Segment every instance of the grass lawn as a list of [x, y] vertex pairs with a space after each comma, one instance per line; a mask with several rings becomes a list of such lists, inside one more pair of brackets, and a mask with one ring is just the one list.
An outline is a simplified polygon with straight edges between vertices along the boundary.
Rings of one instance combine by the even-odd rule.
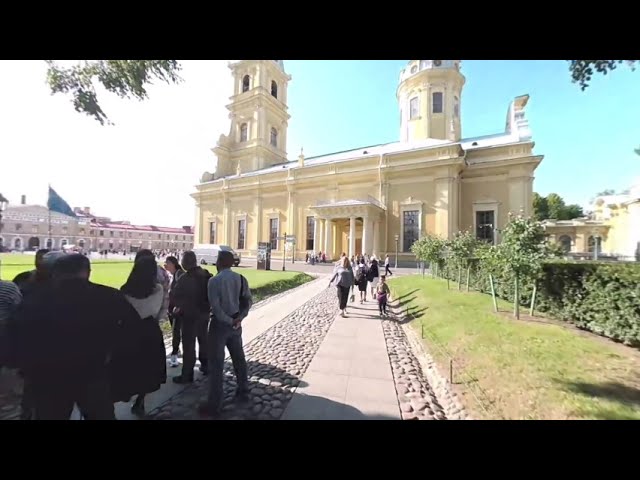
[[[267, 297], [287, 290], [312, 280], [311, 276], [298, 272], [264, 271], [244, 268], [233, 269], [246, 277], [253, 294], [254, 302], [257, 302]], [[92, 263], [91, 281], [116, 288], [120, 288], [125, 282], [132, 268], [133, 262], [127, 261], [101, 260], [94, 261]], [[17, 274], [34, 268], [34, 255], [10, 254], [1, 254], [0, 259], [0, 278], [4, 280], [12, 280]], [[216, 270], [215, 266], [205, 266], [209, 271], [215, 274]]]
[[[412, 275], [390, 281], [394, 302], [399, 301], [403, 310], [408, 308], [414, 318], [409, 325], [420, 334], [424, 327], [424, 341], [443, 373], [448, 375], [449, 355], [454, 359], [454, 386], [463, 397], [464, 404], [475, 418], [536, 419], [640, 419], [640, 352], [593, 335], [556, 325], [515, 320], [505, 315], [493, 313], [491, 296], [475, 292], [465, 293], [453, 289], [448, 291], [446, 281]], [[511, 304], [499, 300], [499, 308], [502, 312], [512, 310]]]

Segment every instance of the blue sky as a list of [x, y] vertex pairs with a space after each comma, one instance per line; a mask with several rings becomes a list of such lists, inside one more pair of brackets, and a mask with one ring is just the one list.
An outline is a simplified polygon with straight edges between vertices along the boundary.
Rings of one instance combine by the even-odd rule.
[[[190, 196], [203, 172], [215, 170], [215, 158], [211, 151], [221, 133], [229, 134], [228, 112], [225, 107], [232, 92], [232, 78], [226, 61], [182, 61], [184, 82], [179, 85], [158, 84], [150, 87], [148, 101], [124, 100], [100, 91], [100, 103], [116, 126], [102, 127], [95, 120], [75, 112], [67, 96], [51, 95], [45, 83], [46, 68], [43, 61], [0, 61], [0, 192], [16, 204], [25, 193], [29, 203], [45, 204], [48, 182], [72, 206], [88, 206], [98, 214], [139, 223], [170, 226], [191, 225], [195, 220], [194, 201]], [[584, 203], [597, 192], [607, 188], [624, 189], [640, 174], [640, 158], [632, 151], [640, 145], [640, 72], [631, 72], [625, 65], [607, 77], [597, 76], [586, 93], [571, 81], [566, 61], [463, 61], [463, 71], [467, 80], [462, 99], [463, 136], [467, 137], [503, 132], [508, 105], [514, 97], [527, 93], [532, 96], [526, 110], [536, 144], [535, 153], [546, 156], [537, 172], [534, 189], [543, 194], [557, 192], [570, 202]], [[399, 111], [395, 96], [399, 73], [407, 60], [387, 61], [284, 61], [287, 72], [292, 75], [288, 99], [290, 114], [287, 151], [290, 159], [296, 159], [303, 145], [306, 157], [399, 140]]]
[[[612, 75], [594, 77], [592, 84], [584, 93], [571, 79], [566, 61], [463, 61], [463, 71], [466, 81], [462, 99], [462, 133], [466, 137], [504, 132], [507, 109], [511, 100], [518, 95], [527, 94], [531, 96], [526, 112], [536, 145], [534, 152], [545, 157], [536, 174], [534, 189], [544, 195], [555, 191], [572, 203], [583, 203], [596, 193], [607, 188], [619, 190], [628, 188], [633, 178], [640, 175], [640, 157], [632, 151], [640, 145], [640, 71], [634, 73], [626, 65], [619, 67]], [[286, 61], [286, 69], [292, 76], [289, 93], [291, 119], [289, 134], [290, 142], [289, 155], [294, 157], [293, 142], [302, 142], [307, 156], [399, 140], [399, 115], [395, 94], [399, 73], [409, 60], [388, 61]]]

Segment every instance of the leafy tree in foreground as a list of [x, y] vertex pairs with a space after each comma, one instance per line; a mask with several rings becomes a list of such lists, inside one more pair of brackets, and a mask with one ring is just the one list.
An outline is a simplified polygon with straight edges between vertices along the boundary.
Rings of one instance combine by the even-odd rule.
[[467, 273], [466, 285], [469, 292], [471, 258], [475, 255], [476, 250], [483, 242], [477, 239], [474, 235], [467, 231], [456, 233], [453, 239], [448, 243], [449, 251], [458, 271], [457, 279], [459, 291], [461, 288], [461, 277], [462, 269], [465, 268]]
[[414, 243], [411, 247], [411, 251], [418, 259], [429, 263], [430, 269], [433, 277], [434, 271], [434, 266], [437, 268], [440, 263], [445, 252], [447, 242], [443, 239], [437, 236], [427, 234]]
[[549, 250], [545, 241], [543, 228], [540, 223], [532, 218], [528, 218], [520, 215], [516, 216], [511, 215], [508, 223], [502, 231], [502, 241], [496, 248], [498, 266], [506, 273], [513, 273], [515, 280], [514, 309], [515, 318], [519, 318], [520, 291], [520, 285], [522, 281], [534, 281], [541, 270], [543, 260], [549, 257]]
[[637, 60], [570, 60], [570, 67], [569, 67], [573, 82], [578, 83], [583, 91], [589, 86], [592, 76], [596, 73], [604, 74], [605, 75], [614, 70], [621, 64], [624, 62], [634, 70]]
[[76, 111], [87, 114], [97, 120], [101, 125], [112, 124], [100, 106], [95, 88], [96, 84], [100, 84], [108, 91], [117, 95], [122, 98], [134, 98], [141, 100], [148, 98], [147, 86], [157, 80], [167, 83], [179, 83], [181, 79], [178, 74], [181, 68], [177, 60], [102, 60], [94, 61], [84, 60], [72, 67], [62, 67], [54, 61], [48, 61], [47, 82], [53, 94], [59, 93], [70, 94]]

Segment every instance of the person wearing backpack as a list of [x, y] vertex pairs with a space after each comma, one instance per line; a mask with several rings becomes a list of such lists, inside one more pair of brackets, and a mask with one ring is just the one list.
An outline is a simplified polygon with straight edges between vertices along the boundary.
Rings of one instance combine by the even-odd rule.
[[199, 352], [200, 370], [204, 375], [208, 375], [207, 342], [207, 331], [210, 309], [207, 288], [209, 280], [212, 276], [210, 272], [198, 266], [196, 256], [193, 251], [188, 251], [183, 254], [182, 263], [185, 272], [177, 282], [174, 288], [173, 302], [174, 306], [173, 314], [174, 318], [178, 318], [182, 325], [183, 365], [181, 375], [173, 378], [173, 382], [179, 384], [192, 383], [194, 379], [194, 370], [196, 359], [195, 347], [197, 338]]
[[355, 280], [355, 284], [357, 285], [360, 296], [360, 305], [367, 301], [367, 269], [364, 262], [364, 258], [360, 256], [359, 262], [360, 262], [356, 269]]

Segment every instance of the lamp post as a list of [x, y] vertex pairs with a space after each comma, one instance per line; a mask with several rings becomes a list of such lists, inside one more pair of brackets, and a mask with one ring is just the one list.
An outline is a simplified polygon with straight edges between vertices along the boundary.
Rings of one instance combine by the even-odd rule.
[[395, 234], [395, 267], [397, 270], [398, 266], [398, 259], [399, 241], [400, 237], [399, 234]]

